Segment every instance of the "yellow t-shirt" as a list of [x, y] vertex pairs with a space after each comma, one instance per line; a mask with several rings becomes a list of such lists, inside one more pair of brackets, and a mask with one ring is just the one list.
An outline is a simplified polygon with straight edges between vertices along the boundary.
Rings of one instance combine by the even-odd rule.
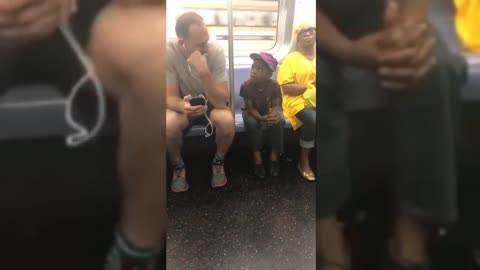
[[[316, 78], [316, 58], [310, 60], [300, 53], [295, 51], [287, 55], [282, 62], [277, 74], [277, 81], [280, 86], [282, 94], [282, 99], [283, 115], [291, 122], [293, 129], [298, 129], [302, 124], [302, 122], [294, 116], [306, 107], [316, 107], [316, 102], [315, 98], [316, 94], [316, 89], [312, 82], [314, 82]], [[285, 95], [282, 85], [290, 83], [306, 85], [307, 89], [303, 95], [293, 96]]]
[[456, 26], [456, 30], [465, 48], [471, 51], [480, 53], [480, 0], [455, 0], [456, 14], [455, 18]]

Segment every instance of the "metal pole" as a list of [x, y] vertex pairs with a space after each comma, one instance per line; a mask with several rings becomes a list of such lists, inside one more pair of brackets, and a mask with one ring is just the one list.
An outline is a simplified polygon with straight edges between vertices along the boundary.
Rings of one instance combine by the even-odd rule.
[[227, 0], [228, 30], [228, 48], [229, 70], [229, 79], [230, 101], [230, 107], [233, 113], [235, 113], [235, 94], [234, 73], [234, 49], [233, 38], [234, 40], [233, 29], [234, 24], [233, 15], [233, 0]]

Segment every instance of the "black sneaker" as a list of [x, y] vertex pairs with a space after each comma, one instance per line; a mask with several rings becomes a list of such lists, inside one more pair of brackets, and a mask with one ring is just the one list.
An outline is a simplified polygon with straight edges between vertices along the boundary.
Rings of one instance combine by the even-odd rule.
[[278, 160], [274, 160], [276, 161], [270, 161], [269, 165], [269, 169], [270, 175], [274, 177], [278, 177], [279, 175], [280, 169], [280, 165]]
[[264, 179], [266, 176], [266, 174], [263, 164], [255, 164], [254, 167], [254, 173], [255, 177], [256, 177], [260, 179]]
[[403, 265], [399, 263], [394, 263], [394, 267], [393, 270], [429, 270], [426, 267], [418, 265], [412, 264], [407, 264]]

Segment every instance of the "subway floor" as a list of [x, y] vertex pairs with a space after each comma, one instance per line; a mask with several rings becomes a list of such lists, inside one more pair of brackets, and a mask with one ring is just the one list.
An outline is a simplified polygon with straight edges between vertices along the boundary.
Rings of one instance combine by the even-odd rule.
[[[214, 190], [209, 187], [211, 151], [211, 142], [194, 141], [186, 142], [197, 146], [202, 153], [201, 158], [195, 158], [190, 150], [185, 155], [191, 190], [182, 194], [168, 193], [169, 227], [167, 249], [167, 269], [181, 270], [224, 269], [314, 269], [315, 262], [314, 227], [314, 184], [300, 178], [296, 168], [296, 144], [289, 144], [282, 160], [282, 176], [261, 181], [254, 179], [251, 174], [251, 157], [244, 145], [235, 145], [226, 161], [229, 183], [225, 188]], [[35, 269], [102, 270], [103, 261], [112, 241], [112, 233], [119, 210], [119, 191], [115, 169], [115, 138], [105, 137], [81, 149], [65, 149], [62, 139], [11, 142], [7, 144], [0, 144], [0, 240], [0, 269]], [[433, 232], [434, 238], [432, 245], [434, 269], [443, 270], [452, 269], [477, 270], [471, 249], [480, 243], [478, 205], [478, 192], [480, 188], [478, 171], [473, 168], [461, 171], [460, 200], [460, 222], [445, 237]], [[366, 221], [357, 222], [363, 218], [354, 217], [349, 226], [351, 238], [356, 241], [353, 247], [354, 270], [381, 270], [379, 261], [385, 260], [385, 236], [382, 232], [382, 211], [385, 205], [372, 196]]]
[[204, 151], [188, 153], [185, 158], [190, 190], [182, 194], [170, 192], [168, 204], [169, 226], [167, 245], [167, 269], [217, 270], [224, 269], [284, 269], [315, 270], [315, 183], [304, 180], [297, 171], [293, 151], [286, 150], [288, 157], [281, 158], [281, 175], [276, 178], [268, 177], [262, 181], [252, 176], [253, 161], [247, 146], [235, 148], [231, 151], [225, 164], [229, 183], [224, 188], [212, 189], [210, 183], [212, 151]]

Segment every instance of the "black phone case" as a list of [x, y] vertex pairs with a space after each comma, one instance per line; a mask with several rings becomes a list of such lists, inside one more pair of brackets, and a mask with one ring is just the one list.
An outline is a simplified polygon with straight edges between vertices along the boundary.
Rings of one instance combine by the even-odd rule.
[[191, 99], [190, 100], [190, 105], [192, 106], [196, 106], [200, 105], [205, 106], [206, 104], [205, 105], [205, 100], [201, 97], [196, 97]]

